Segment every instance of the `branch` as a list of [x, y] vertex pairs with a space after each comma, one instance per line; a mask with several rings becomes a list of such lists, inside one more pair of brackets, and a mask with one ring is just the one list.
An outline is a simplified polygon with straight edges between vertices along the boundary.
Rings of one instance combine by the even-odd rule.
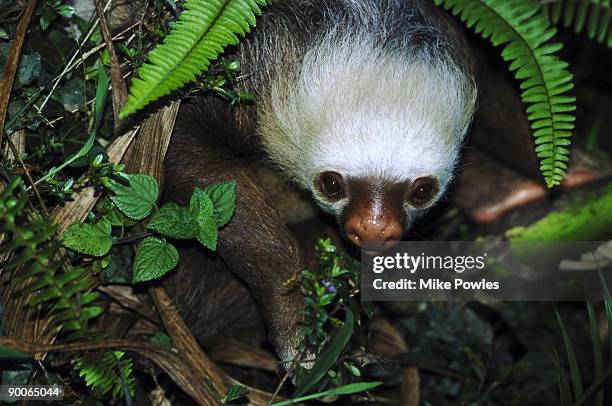
[[146, 343], [123, 340], [109, 340], [78, 342], [69, 344], [49, 345], [41, 345], [10, 339], [0, 339], [0, 346], [4, 346], [33, 356], [38, 353], [55, 352], [69, 352], [99, 350], [114, 349], [118, 349], [135, 352], [150, 359], [166, 372], [186, 393], [203, 405], [217, 404], [219, 399], [213, 398], [211, 403], [208, 403], [209, 397], [206, 385], [203, 381], [198, 381], [189, 367], [181, 357], [156, 345]]
[[113, 106], [114, 126], [116, 131], [118, 130], [120, 121], [119, 116], [120, 111], [127, 98], [127, 89], [121, 73], [120, 66], [113, 43], [113, 39], [107, 24], [104, 10], [99, 0], [95, 0], [95, 5], [97, 14], [100, 21], [100, 26], [107, 49], [109, 53], [110, 61]]
[[37, 1], [31, 0], [21, 17], [9, 52], [6, 68], [0, 82], [0, 145], [2, 144], [2, 140], [4, 133], [4, 125], [10, 97], [16, 72], [17, 70], [25, 37], [30, 20]]

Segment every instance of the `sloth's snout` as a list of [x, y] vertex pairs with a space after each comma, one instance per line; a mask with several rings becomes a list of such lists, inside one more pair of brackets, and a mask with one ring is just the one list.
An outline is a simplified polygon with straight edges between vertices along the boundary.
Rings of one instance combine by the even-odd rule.
[[366, 218], [354, 216], [347, 219], [344, 227], [348, 239], [358, 247], [362, 247], [364, 242], [368, 242], [368, 249], [380, 251], [390, 248], [396, 244], [401, 238], [403, 234], [403, 228], [401, 223], [393, 219], [385, 218]]

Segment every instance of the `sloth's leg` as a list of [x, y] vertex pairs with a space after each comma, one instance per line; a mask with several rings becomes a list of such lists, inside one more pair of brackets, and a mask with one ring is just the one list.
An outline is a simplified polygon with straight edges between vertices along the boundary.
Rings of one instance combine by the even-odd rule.
[[263, 189], [256, 182], [253, 164], [245, 159], [236, 156], [220, 142], [227, 135], [209, 133], [220, 129], [220, 122], [206, 123], [207, 118], [217, 117], [214, 112], [202, 112], [199, 107], [185, 106], [180, 113], [165, 161], [166, 179], [165, 199], [186, 204], [195, 186], [203, 187], [216, 182], [232, 180], [237, 182], [236, 210], [230, 222], [220, 230], [217, 252], [232, 271], [248, 285], [265, 319], [269, 335], [282, 361], [290, 362], [301, 339], [298, 324], [303, 301], [299, 286], [299, 274], [304, 269], [302, 254], [294, 237], [284, 223]]

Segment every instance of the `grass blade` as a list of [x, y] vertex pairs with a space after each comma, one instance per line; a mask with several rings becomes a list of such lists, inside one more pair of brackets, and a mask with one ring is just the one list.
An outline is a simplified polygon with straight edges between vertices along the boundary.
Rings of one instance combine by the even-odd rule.
[[327, 396], [335, 396], [346, 395], [366, 391], [382, 385], [384, 382], [366, 382], [362, 383], [355, 383], [346, 385], [314, 394], [304, 396], [295, 398], [272, 404], [271, 406], [284, 406], [319, 398]]
[[303, 382], [296, 390], [294, 396], [301, 396], [309, 390], [321, 380], [338, 359], [349, 341], [353, 331], [354, 318], [351, 310], [347, 306], [346, 311], [346, 319], [344, 324], [338, 331], [328, 346], [317, 359], [313, 367], [304, 378]]
[[579, 406], [583, 404], [588, 400], [596, 393], [602, 389], [603, 387], [609, 380], [612, 376], [612, 366], [610, 366], [602, 375], [601, 377], [597, 379], [585, 390], [583, 394], [572, 406]]
[[564, 345], [568, 361], [572, 386], [573, 388], [574, 398], [579, 398], [583, 393], [583, 385], [579, 370], [578, 365], [571, 338], [568, 332], [558, 311], [559, 310], [555, 310], [556, 316], [562, 332]]
[[97, 63], [98, 75], [98, 80], [95, 99], [95, 106], [94, 110], [95, 118], [95, 123], [93, 132], [96, 133], [98, 129], [102, 119], [107, 97], [108, 91], [109, 80], [105, 70], [104, 64], [99, 59]]
[[[608, 328], [608, 341], [609, 349], [610, 363], [612, 363], [612, 298], [609, 291], [608, 287], [607, 282], [600, 268], [599, 267], [598, 272], [602, 287], [603, 292], [605, 309], [607, 318]], [[594, 253], [593, 257], [597, 260]]]
[[[591, 328], [591, 336], [593, 348], [594, 370], [594, 379], [597, 380], [603, 375], [603, 357], [601, 341], [600, 339], [598, 322], [594, 307], [590, 301], [586, 302]], [[604, 395], [604, 391], [600, 390], [597, 394], [595, 399], [594, 406], [603, 406]]]
[[560, 406], [572, 406], [572, 397], [570, 384], [567, 378], [566, 371], [561, 365], [560, 356], [555, 349], [554, 353], [556, 365], [557, 378], [559, 387], [560, 394]]

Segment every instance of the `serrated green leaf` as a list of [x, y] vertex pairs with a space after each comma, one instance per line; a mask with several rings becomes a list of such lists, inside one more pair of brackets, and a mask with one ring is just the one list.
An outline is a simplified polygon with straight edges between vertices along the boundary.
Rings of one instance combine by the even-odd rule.
[[196, 237], [199, 242], [207, 248], [213, 251], [217, 250], [216, 249], [218, 236], [218, 232], [217, 225], [212, 217], [209, 217], [199, 224], [199, 226]]
[[117, 182], [108, 182], [106, 185], [115, 195], [110, 197], [117, 207], [128, 217], [134, 220], [141, 220], [145, 218], [149, 215], [157, 200], [159, 193], [158, 185], [155, 178], [147, 175], [137, 174], [131, 174], [129, 177], [129, 186], [124, 185]]
[[159, 278], [174, 268], [178, 263], [179, 255], [175, 247], [167, 242], [154, 237], [147, 237], [139, 243], [136, 250], [136, 254], [133, 266], [133, 283], [143, 282]]
[[230, 220], [233, 215], [235, 210], [236, 194], [236, 182], [232, 180], [227, 182], [219, 183], [207, 186], [204, 191], [209, 197], [213, 204], [213, 217], [218, 228], [220, 228], [226, 224]]
[[106, 221], [100, 221], [95, 224], [75, 223], [70, 225], [59, 238], [63, 245], [77, 252], [88, 255], [97, 256], [102, 256], [108, 253], [112, 245], [111, 228], [110, 224]]
[[137, 223], [137, 221], [127, 218], [114, 204], [112, 210], [105, 214], [102, 218], [107, 221], [113, 226], [122, 227], [128, 227], [132, 226]]
[[207, 193], [206, 193], [201, 189], [196, 187], [193, 192], [190, 201], [189, 209], [192, 216], [196, 221], [201, 222], [205, 220], [213, 215], [213, 202]]
[[189, 210], [175, 203], [167, 203], [159, 209], [147, 226], [148, 229], [156, 231], [163, 235], [174, 238], [181, 239], [186, 239], [193, 238], [198, 231], [198, 226]]

